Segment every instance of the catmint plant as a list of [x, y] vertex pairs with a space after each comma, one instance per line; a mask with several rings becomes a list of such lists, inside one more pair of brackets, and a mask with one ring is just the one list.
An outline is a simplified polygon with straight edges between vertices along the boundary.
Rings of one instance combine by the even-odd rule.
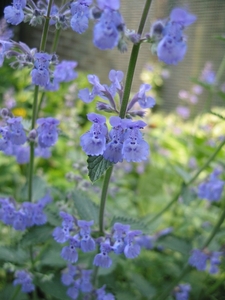
[[[4, 191], [0, 191], [0, 218], [3, 234], [8, 235], [7, 247], [0, 251], [0, 260], [5, 261], [1, 275], [5, 277], [7, 300], [22, 299], [21, 292], [27, 294], [25, 299], [92, 299], [103, 300], [145, 298], [162, 300], [170, 296], [178, 300], [187, 300], [194, 290], [189, 283], [181, 283], [184, 275], [195, 268], [194, 272], [207, 270], [212, 279], [219, 275], [224, 255], [222, 244], [217, 235], [225, 218], [222, 195], [224, 185], [222, 170], [215, 169], [207, 181], [200, 183], [197, 194], [190, 191], [201, 172], [208, 170], [225, 143], [224, 139], [198, 170], [189, 166], [188, 172], [166, 160], [165, 170], [160, 175], [159, 184], [155, 182], [157, 167], [161, 168], [162, 158], [157, 160], [159, 139], [158, 125], [151, 124], [151, 119], [158, 100], [154, 95], [154, 84], [144, 81], [136, 91], [131, 92], [140, 47], [150, 42], [152, 51], [162, 63], [175, 66], [183, 60], [188, 49], [185, 29], [197, 22], [197, 17], [183, 7], [174, 7], [168, 18], [153, 22], [148, 33], [143, 32], [152, 0], [146, 0], [137, 31], [128, 29], [121, 11], [121, 0], [82, 0], [60, 1], [56, 3], [52, 0], [15, 0], [4, 8], [4, 22], [0, 23], [0, 66], [7, 64], [18, 72], [26, 72], [27, 80], [25, 91], [29, 93], [27, 112], [23, 117], [15, 110], [16, 103], [1, 108], [0, 133], [0, 150], [11, 173]], [[80, 61], [67, 60], [57, 55], [57, 46], [61, 30], [71, 29], [71, 34], [85, 34], [91, 24], [93, 30], [92, 37], [93, 47], [103, 51], [118, 48], [118, 56], [132, 47], [126, 74], [121, 70], [109, 69], [108, 84], [90, 70], [86, 80], [76, 69]], [[212, 230], [206, 240], [199, 238], [200, 231], [205, 236], [204, 227], [197, 227], [193, 212], [193, 224], [179, 225], [186, 213], [181, 213], [186, 197], [196, 204], [199, 199], [207, 199], [211, 204], [212, 210], [223, 209], [222, 213], [212, 226]], [[32, 49], [25, 42], [12, 40], [12, 30], [7, 28], [6, 23], [13, 27], [23, 22], [42, 28], [41, 43]], [[224, 61], [218, 75], [206, 70], [193, 90], [192, 103], [199, 100], [193, 97], [201, 94], [204, 84], [214, 93], [225, 65]], [[70, 91], [70, 105], [60, 103], [60, 114], [54, 113], [51, 98], [67, 99], [67, 90], [71, 83], [73, 87]], [[179, 259], [179, 268], [187, 263], [180, 275], [169, 270], [171, 262], [177, 263]], [[79, 175], [65, 172], [68, 168], [67, 158], [75, 159], [74, 171], [80, 171]], [[49, 30], [54, 34], [52, 49], [48, 53], [46, 48]], [[179, 104], [177, 112], [185, 119], [190, 115], [186, 108]], [[160, 218], [175, 203], [174, 218]], [[149, 186], [163, 192], [158, 197], [148, 191]], [[174, 188], [175, 176], [177, 193], [171, 200], [167, 201]], [[152, 276], [157, 268], [160, 288]], [[179, 144], [165, 143], [164, 147], [179, 148]], [[139, 186], [147, 188], [145, 195], [139, 193]], [[79, 189], [80, 181], [85, 185], [85, 192]], [[86, 157], [85, 171], [80, 169]], [[110, 195], [110, 187], [113, 183], [116, 187]], [[179, 93], [180, 97], [187, 98], [184, 91]], [[164, 176], [168, 178], [170, 187], [164, 181]], [[162, 209], [155, 215], [154, 207]], [[216, 240], [213, 251], [209, 245]], [[186, 211], [190, 212], [194, 206], [190, 205]], [[66, 183], [62, 190], [57, 185]], [[73, 129], [73, 134], [67, 129], [70, 125]], [[126, 166], [131, 170], [130, 175], [125, 170]], [[70, 145], [77, 149], [70, 152]], [[163, 227], [165, 219], [169, 225]], [[176, 152], [176, 158], [183, 152]], [[173, 255], [173, 250], [181, 254]], [[150, 161], [150, 142], [152, 155]], [[135, 219], [139, 212], [141, 218]], [[194, 247], [198, 240], [200, 246]], [[147, 169], [149, 177], [144, 175]]]

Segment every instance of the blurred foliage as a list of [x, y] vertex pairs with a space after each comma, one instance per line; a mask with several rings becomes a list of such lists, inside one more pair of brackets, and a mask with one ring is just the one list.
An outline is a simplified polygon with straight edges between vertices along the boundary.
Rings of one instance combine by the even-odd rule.
[[[106, 227], [109, 231], [113, 222], [130, 223], [132, 228], [141, 229], [145, 234], [152, 235], [164, 228], [173, 227], [173, 233], [158, 240], [152, 250], [143, 250], [138, 258], [132, 261], [113, 255], [113, 266], [106, 270], [99, 270], [98, 287], [106, 283], [108, 291], [115, 294], [117, 300], [132, 299], [140, 300], [151, 299], [179, 275], [189, 256], [191, 249], [201, 247], [215, 224], [224, 204], [224, 195], [222, 202], [212, 203], [199, 199], [196, 192], [198, 184], [204, 180], [215, 167], [225, 167], [224, 159], [225, 149], [221, 150], [214, 161], [204, 170], [193, 184], [182, 192], [179, 198], [170, 209], [155, 221], [151, 222], [152, 218], [166, 206], [181, 189], [183, 183], [190, 179], [215, 151], [216, 148], [224, 137], [225, 123], [218, 115], [225, 116], [225, 111], [215, 106], [212, 113], [201, 113], [196, 117], [185, 121], [175, 113], [155, 112], [146, 114], [145, 119], [148, 125], [144, 132], [145, 139], [150, 143], [151, 155], [148, 161], [139, 164], [122, 162], [115, 166], [111, 180], [105, 218]], [[67, 264], [60, 256], [62, 245], [57, 244], [51, 236], [52, 230], [61, 223], [58, 212], [64, 210], [72, 213], [79, 218], [95, 218], [95, 229], [97, 230], [98, 215], [102, 178], [91, 184], [87, 174], [86, 158], [79, 145], [79, 137], [91, 126], [85, 117], [87, 113], [95, 110], [95, 103], [86, 105], [77, 98], [78, 89], [88, 86], [86, 74], [79, 72], [78, 79], [71, 83], [63, 84], [58, 92], [48, 92], [42, 95], [41, 111], [39, 117], [53, 116], [60, 120], [60, 134], [59, 141], [53, 149], [51, 158], [47, 160], [38, 157], [35, 162], [35, 180], [34, 193], [37, 199], [49, 189], [55, 201], [46, 208], [48, 223], [40, 227], [34, 227], [22, 232], [18, 232], [0, 223], [1, 236], [0, 243], [0, 299], [13, 299], [16, 289], [12, 284], [14, 271], [22, 266], [34, 270], [38, 299], [67, 299], [65, 287], [60, 283], [60, 274]], [[11, 110], [16, 115], [21, 115], [29, 120], [31, 111], [33, 91], [29, 80], [28, 71], [13, 71], [5, 65], [0, 71], [0, 83], [1, 107], [7, 106], [15, 99], [15, 105]], [[7, 157], [0, 152], [0, 196], [12, 196], [19, 202], [26, 201], [27, 189], [26, 183], [27, 165], [17, 165], [13, 157]], [[222, 259], [220, 274], [210, 275], [206, 272], [199, 272], [194, 269], [181, 280], [191, 284], [192, 288], [190, 299], [222, 300], [225, 293], [225, 260]], [[225, 228], [223, 224], [220, 230], [210, 245], [209, 250], [224, 250], [225, 244], [224, 240]], [[88, 258], [79, 252], [79, 262], [85, 266], [91, 267], [93, 255]], [[32, 266], [29, 257], [31, 247], [35, 253], [35, 260]], [[15, 299], [26, 300], [30, 297], [19, 292]], [[163, 84], [156, 75], [154, 91]], [[221, 179], [225, 180], [224, 174]]]

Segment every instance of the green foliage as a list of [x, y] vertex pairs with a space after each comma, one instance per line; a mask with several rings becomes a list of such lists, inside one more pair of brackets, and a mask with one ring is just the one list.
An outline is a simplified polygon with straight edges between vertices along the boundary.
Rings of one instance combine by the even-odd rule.
[[89, 177], [92, 182], [96, 181], [105, 173], [107, 169], [113, 165], [111, 162], [105, 159], [104, 158], [104, 157], [100, 155], [101, 156], [89, 156], [87, 160], [89, 173]]

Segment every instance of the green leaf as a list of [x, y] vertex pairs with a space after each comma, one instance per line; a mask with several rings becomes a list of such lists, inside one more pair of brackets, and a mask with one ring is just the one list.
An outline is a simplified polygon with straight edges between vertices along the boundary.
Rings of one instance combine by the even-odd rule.
[[154, 287], [152, 286], [151, 285], [149, 281], [148, 281], [142, 276], [136, 273], [132, 273], [131, 275], [131, 279], [136, 288], [140, 291], [142, 295], [149, 299], [155, 295], [156, 293], [156, 291]]
[[88, 174], [91, 181], [93, 182], [99, 179], [104, 173], [107, 169], [113, 165], [111, 162], [105, 159], [104, 158], [104, 157], [100, 155], [101, 156], [88, 156], [88, 158], [87, 160], [89, 173]]
[[60, 276], [58, 275], [53, 278], [53, 279], [48, 281], [36, 280], [36, 284], [46, 295], [54, 297], [57, 299], [64, 300], [70, 300], [70, 299], [67, 295], [67, 291], [68, 287], [63, 286], [62, 282], [61, 284]]
[[158, 238], [157, 244], [161, 244], [159, 245], [181, 253], [185, 255], [189, 256], [191, 251], [192, 247], [191, 243], [183, 239], [178, 238], [174, 236], [170, 235], [171, 236], [165, 236], [159, 239]]
[[113, 226], [116, 222], [124, 224], [127, 224], [131, 226], [131, 230], [142, 230], [143, 232], [144, 233], [149, 231], [146, 224], [142, 222], [141, 221], [136, 219], [123, 217], [119, 216], [114, 216], [111, 222], [111, 226]]
[[186, 182], [188, 182], [189, 179], [190, 181], [191, 175], [182, 168], [178, 166], [172, 166], [176, 173]]
[[[48, 187], [46, 182], [42, 178], [38, 176], [34, 176], [33, 178], [32, 191], [32, 196], [33, 200], [38, 200], [45, 196]], [[28, 191], [28, 185], [27, 183], [22, 187], [21, 194], [21, 199], [27, 199]]]
[[0, 261], [3, 261], [15, 263], [22, 264], [28, 260], [28, 256], [26, 252], [20, 248], [19, 249], [15, 249], [6, 247], [0, 247]]
[[44, 226], [35, 226], [30, 228], [25, 234], [21, 240], [21, 244], [24, 248], [25, 247], [33, 245], [41, 244], [52, 238], [53, 227], [51, 227], [47, 225], [42, 225]]
[[46, 248], [45, 252], [42, 255], [40, 259], [40, 264], [43, 266], [50, 266], [60, 268], [64, 267], [66, 264], [65, 259], [64, 261], [60, 255], [62, 248], [62, 246], [53, 241], [51, 247]]
[[30, 131], [31, 129], [31, 120], [23, 119], [22, 118], [22, 122], [21, 122], [23, 126], [26, 131]]
[[80, 218], [84, 220], [94, 220], [95, 225], [98, 225], [98, 217], [99, 209], [97, 205], [83, 192], [79, 191], [76, 191], [72, 193], [71, 198], [74, 200], [75, 208]]

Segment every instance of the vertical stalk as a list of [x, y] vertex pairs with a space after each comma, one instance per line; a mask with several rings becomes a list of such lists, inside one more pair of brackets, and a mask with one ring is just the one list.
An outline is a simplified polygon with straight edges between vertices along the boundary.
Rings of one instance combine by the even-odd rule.
[[[28, 172], [28, 201], [32, 202], [32, 197], [33, 179], [34, 159], [34, 144], [32, 141], [30, 144], [30, 160]], [[51, 7], [53, 2], [53, 0], [49, 0], [47, 14], [43, 30], [39, 51], [43, 51], [45, 50], [48, 33], [49, 24], [50, 18], [49, 19]], [[32, 115], [32, 122], [31, 129], [34, 129], [37, 117], [38, 100], [39, 86], [35, 85], [34, 92], [33, 110]]]
[[[126, 115], [126, 112], [130, 94], [133, 78], [136, 64], [140, 46], [140, 42], [139, 44], [133, 45], [128, 68], [123, 97], [120, 110], [119, 116], [123, 119]], [[106, 171], [102, 189], [102, 190], [99, 215], [99, 228], [100, 234], [104, 233], [104, 213], [107, 195], [108, 187], [113, 168], [113, 166]], [[137, 33], [141, 35], [143, 31], [144, 26], [150, 8], [151, 2], [151, 0], [146, 0], [145, 6], [142, 15], [141, 19]]]

